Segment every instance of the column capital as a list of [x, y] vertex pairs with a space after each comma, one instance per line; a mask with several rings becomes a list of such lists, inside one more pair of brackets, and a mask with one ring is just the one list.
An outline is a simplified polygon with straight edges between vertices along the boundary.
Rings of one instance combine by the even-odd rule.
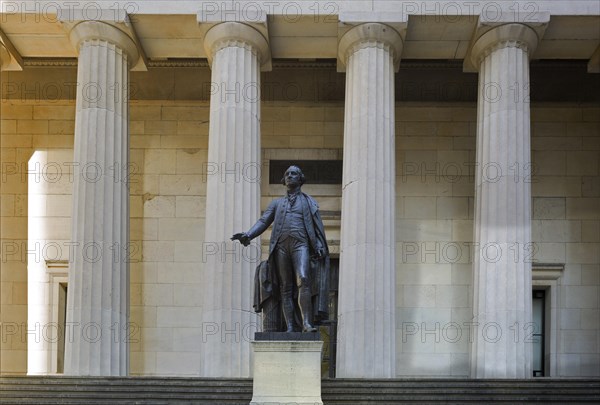
[[4, 32], [0, 28], [0, 70], [5, 71], [23, 71], [23, 60], [21, 56], [10, 40]]
[[2, 42], [0, 42], [0, 70], [4, 70], [5, 67], [8, 66], [11, 60], [11, 57], [8, 51]]
[[134, 41], [128, 34], [111, 24], [100, 21], [82, 21], [75, 24], [70, 30], [69, 34], [70, 40], [74, 47], [79, 51], [80, 47], [85, 41], [94, 40], [102, 40], [110, 43], [116, 46], [126, 54], [129, 68], [135, 66], [140, 56], [140, 54]]
[[338, 59], [342, 64], [342, 69], [345, 70], [349, 57], [358, 50], [365, 47], [387, 47], [391, 53], [393, 58], [395, 71], [398, 71], [403, 46], [403, 42], [400, 34], [393, 28], [387, 24], [377, 23], [364, 23], [355, 26], [348, 31], [340, 38], [338, 46]]
[[207, 31], [204, 38], [204, 47], [209, 63], [211, 66], [215, 53], [221, 49], [229, 46], [246, 47], [257, 54], [262, 71], [270, 70], [271, 62], [271, 57], [269, 45], [267, 39], [256, 29], [245, 23], [229, 21], [216, 24]]
[[539, 41], [538, 35], [534, 29], [525, 24], [519, 23], [509, 23], [492, 28], [479, 37], [475, 42], [472, 47], [470, 55], [471, 62], [478, 71], [481, 62], [487, 55], [497, 49], [511, 47], [522, 48], [530, 58], [536, 48]]
[[600, 73], [600, 45], [599, 45], [594, 52], [588, 62], [588, 73]]

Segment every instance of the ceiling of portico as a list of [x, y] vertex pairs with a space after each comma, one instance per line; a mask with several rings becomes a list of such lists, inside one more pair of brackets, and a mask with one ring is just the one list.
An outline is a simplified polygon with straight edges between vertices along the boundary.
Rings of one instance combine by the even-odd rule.
[[[311, 16], [291, 18], [283, 16], [268, 16], [268, 30], [272, 57], [279, 59], [304, 59], [337, 58], [338, 23], [334, 16]], [[402, 59], [464, 59], [478, 22], [476, 16], [409, 16]], [[184, 58], [206, 58], [203, 43], [203, 32], [194, 14], [178, 15], [146, 14], [131, 16], [133, 26], [143, 49], [150, 60], [158, 60]], [[21, 14], [0, 14], [0, 29], [23, 58], [73, 58], [77, 55], [61, 23], [52, 15]], [[543, 38], [532, 59], [590, 59], [600, 45], [600, 15], [582, 16], [551, 16]]]

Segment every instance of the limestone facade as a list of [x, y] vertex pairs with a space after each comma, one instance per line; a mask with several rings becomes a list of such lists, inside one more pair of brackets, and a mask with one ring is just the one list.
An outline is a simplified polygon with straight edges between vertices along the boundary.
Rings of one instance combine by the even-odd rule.
[[[116, 26], [131, 42], [127, 52], [136, 54], [135, 71], [144, 63], [148, 71], [131, 72], [128, 98], [121, 93], [115, 102], [129, 101], [129, 110], [119, 114], [128, 150], [112, 150], [123, 159], [100, 164], [104, 177], [128, 167], [127, 189], [96, 181], [85, 162], [97, 163], [101, 157], [75, 153], [81, 115], [76, 95], [77, 71], [87, 63], [57, 39], [54, 56], [30, 50], [25, 34], [11, 34], [11, 24], [5, 25], [1, 53], [1, 234], [0, 311], [2, 330], [0, 370], [3, 374], [113, 374], [191, 376], [249, 376], [250, 341], [259, 321], [250, 308], [253, 268], [261, 256], [259, 242], [251, 253], [225, 245], [230, 232], [246, 229], [282, 188], [268, 181], [269, 159], [344, 160], [344, 182], [336, 185], [305, 184], [305, 191], [319, 200], [333, 256], [340, 257], [340, 316], [352, 322], [340, 322], [338, 358], [340, 377], [531, 377], [531, 291], [546, 290], [545, 375], [571, 377], [600, 375], [600, 101], [584, 88], [598, 86], [598, 76], [572, 68], [579, 81], [578, 94], [555, 98], [548, 89], [538, 100], [529, 100], [529, 59], [581, 59], [593, 56], [600, 38], [574, 41], [572, 11], [542, 1], [536, 22], [479, 20], [473, 38], [461, 33], [469, 22], [441, 11], [442, 23], [429, 17], [369, 14], [362, 2], [353, 2], [352, 8], [336, 15], [336, 30], [321, 27], [305, 9], [302, 24], [313, 24], [322, 44], [307, 54], [281, 30], [289, 20], [257, 16], [206, 56], [206, 39], [227, 23], [205, 13], [192, 16], [200, 32], [191, 36], [185, 31], [153, 42], [143, 29], [146, 17]], [[474, 84], [465, 98], [455, 94], [453, 78], [415, 94], [402, 66], [441, 58], [451, 48], [455, 54], [443, 58], [465, 60], [465, 72], [479, 70], [479, 85], [471, 73], [456, 73]], [[100, 302], [99, 320], [80, 320], [60, 314], [76, 294], [84, 292], [72, 275], [87, 265], [101, 269], [89, 288]], [[73, 261], [74, 227], [88, 224], [73, 213], [90, 216], [93, 240], [107, 243], [122, 228], [117, 244], [128, 246], [125, 255], [109, 254], [94, 262], [95, 251]], [[339, 45], [353, 26], [366, 27], [391, 29], [396, 43], [377, 35], [341, 64]], [[536, 49], [513, 46], [479, 49], [478, 41], [512, 25], [536, 37]], [[73, 344], [98, 348], [98, 369], [64, 364], [71, 357], [60, 348]], [[112, 204], [119, 193], [129, 202], [121, 220], [105, 205], [106, 221], [84, 211], [93, 205]], [[581, 15], [580, 30], [600, 24], [594, 5], [576, 0]], [[164, 61], [166, 49], [173, 45], [188, 61]], [[499, 260], [478, 254], [481, 245], [500, 247]], [[91, 201], [77, 194], [78, 175], [92, 189]], [[535, 72], [536, 87], [558, 85], [544, 74]], [[121, 272], [125, 292], [105, 282]], [[106, 138], [96, 126], [80, 136]], [[493, 101], [495, 84], [510, 94]], [[513, 207], [497, 205], [505, 197], [520, 202]], [[434, 80], [437, 70], [425, 68], [424, 78]], [[378, 206], [368, 230], [369, 205]], [[443, 76], [457, 65], [440, 64]], [[374, 95], [372, 104], [354, 95]], [[61, 26], [59, 33], [68, 40], [68, 30]], [[396, 2], [407, 13], [408, 2]], [[257, 98], [250, 90], [262, 87]]]

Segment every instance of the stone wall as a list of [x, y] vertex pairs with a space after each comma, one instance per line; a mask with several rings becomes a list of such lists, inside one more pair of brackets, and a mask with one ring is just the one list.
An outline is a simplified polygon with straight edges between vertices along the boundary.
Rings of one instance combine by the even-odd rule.
[[[27, 102], [2, 100], [0, 106], [1, 128], [0, 148], [1, 166], [0, 204], [1, 208], [0, 242], [1, 246], [0, 297], [0, 321], [2, 325], [0, 347], [0, 372], [5, 373], [25, 373], [27, 369], [27, 339], [39, 342], [38, 349], [46, 350], [48, 346], [43, 334], [52, 332], [42, 324], [27, 325], [28, 315], [28, 261], [33, 275], [30, 288], [37, 283], [47, 284], [47, 274], [40, 274], [40, 268], [45, 267], [44, 254], [58, 260], [67, 258], [62, 256], [65, 252], [63, 244], [59, 253], [50, 245], [57, 241], [64, 241], [70, 239], [70, 196], [69, 167], [61, 164], [72, 160], [56, 150], [73, 149], [74, 103], [68, 101], [46, 102]], [[38, 296], [30, 296], [30, 311], [35, 311], [47, 305], [49, 299], [47, 292]], [[35, 232], [28, 232], [28, 225], [31, 229], [35, 226]], [[29, 175], [34, 181], [28, 182]], [[28, 233], [30, 238], [28, 247]]]
[[[399, 376], [469, 376], [469, 333], [484, 333], [470, 330], [471, 308], [471, 264], [473, 217], [473, 186], [476, 110], [473, 103], [401, 103], [396, 107], [397, 203], [397, 372]], [[131, 296], [131, 373], [149, 375], [197, 375], [200, 368], [201, 320], [201, 298], [197, 293], [203, 269], [204, 207], [206, 185], [209, 105], [206, 101], [137, 101], [131, 102], [131, 220], [130, 224]], [[558, 376], [600, 376], [600, 248], [600, 110], [596, 107], [561, 104], [534, 104], [532, 110], [532, 148], [535, 174], [532, 178], [534, 261], [566, 265], [557, 283], [558, 311], [556, 319], [557, 369]], [[55, 233], [42, 240], [69, 240], [69, 188], [49, 182], [45, 203], [43, 214], [28, 211], [28, 163], [35, 151], [48, 151], [49, 159], [67, 172], [68, 152], [73, 147], [74, 101], [3, 100], [1, 107], [2, 132], [1, 237], [2, 248], [1, 297], [2, 341], [0, 363], [1, 373], [27, 373], [27, 340], [42, 334], [30, 326], [27, 334], [28, 220], [42, 221]], [[279, 152], [300, 157], [323, 153], [333, 156], [343, 148], [343, 103], [285, 102], [276, 101], [262, 104], [262, 147], [270, 157]], [[340, 209], [341, 187], [307, 185], [307, 192], [317, 196], [323, 209], [334, 212]], [[262, 209], [281, 188], [263, 185]], [[339, 239], [339, 221], [327, 220], [329, 239]], [[531, 252], [519, 246], [519, 261]], [[240, 330], [236, 338], [246, 338]], [[53, 159], [49, 151], [58, 150]]]
[[202, 173], [206, 163], [208, 134], [208, 104], [184, 105], [157, 102], [153, 103], [131, 104], [131, 144], [133, 161], [139, 163], [139, 173], [131, 187], [131, 239], [139, 253], [131, 266], [131, 320], [138, 329], [131, 343], [131, 374], [193, 375], [198, 373], [200, 358], [199, 354], [201, 298], [198, 293], [202, 269], [200, 248], [204, 238], [204, 211], [206, 176]]
[[532, 109], [532, 152], [537, 171], [533, 185], [533, 239], [539, 247], [535, 260], [542, 263], [565, 263], [563, 276], [558, 281], [557, 343], [559, 376], [600, 376], [600, 185], [600, 108], [562, 107], [550, 107]]
[[[398, 376], [469, 376], [469, 341], [472, 333], [481, 333], [493, 341], [497, 331], [484, 325], [472, 326], [471, 279], [472, 275], [474, 191], [476, 109], [472, 106], [408, 105], [397, 108], [397, 280]], [[534, 260], [536, 267], [545, 264], [564, 264], [564, 271], [557, 281], [557, 312], [555, 320], [547, 313], [547, 321], [555, 321], [551, 327], [558, 355], [553, 366], [557, 376], [600, 376], [599, 284], [600, 266], [600, 179], [599, 175], [600, 139], [599, 109], [577, 105], [538, 104], [532, 106], [532, 146], [533, 246], [516, 246], [508, 254], [516, 260]], [[529, 338], [527, 326], [519, 325], [516, 330], [499, 331], [517, 339]], [[515, 173], [524, 167], [514, 166]]]
[[397, 252], [396, 256], [397, 270], [397, 374], [403, 376], [469, 376], [469, 342], [463, 323], [471, 320], [471, 259], [474, 201], [473, 169], [476, 123], [476, 108], [470, 104], [444, 107], [433, 105], [406, 105], [398, 108], [396, 120], [397, 186]]

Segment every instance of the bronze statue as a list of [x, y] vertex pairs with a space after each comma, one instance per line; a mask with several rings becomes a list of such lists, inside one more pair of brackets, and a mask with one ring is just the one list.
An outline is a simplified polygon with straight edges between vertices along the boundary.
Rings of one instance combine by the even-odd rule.
[[322, 221], [318, 209], [318, 205], [314, 199], [300, 190], [306, 179], [298, 166], [290, 166], [285, 172], [282, 182], [287, 188], [286, 196], [273, 200], [258, 221], [247, 232], [237, 233], [230, 239], [240, 241], [244, 246], [248, 246], [251, 240], [264, 232], [274, 222], [269, 248], [269, 259], [258, 266], [255, 277], [255, 288], [254, 307], [257, 312], [263, 311], [263, 331], [268, 332], [282, 331], [291, 332], [302, 330], [304, 332], [315, 332], [317, 323], [328, 317], [328, 296], [329, 254]]

